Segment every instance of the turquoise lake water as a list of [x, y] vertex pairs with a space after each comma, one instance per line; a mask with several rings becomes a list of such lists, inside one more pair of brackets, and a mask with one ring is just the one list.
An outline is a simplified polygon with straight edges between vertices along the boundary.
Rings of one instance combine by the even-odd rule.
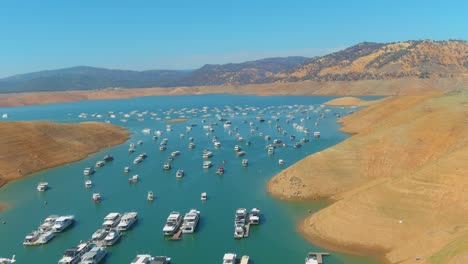
[[[133, 133], [126, 143], [103, 150], [83, 160], [40, 172], [8, 184], [0, 189], [0, 200], [10, 206], [0, 214], [0, 221], [8, 222], [0, 226], [0, 256], [7, 257], [16, 254], [17, 263], [57, 263], [65, 250], [78, 244], [80, 240], [89, 239], [95, 230], [100, 228], [104, 216], [111, 212], [138, 211], [139, 223], [121, 239], [120, 243], [108, 248], [106, 263], [130, 263], [137, 254], [145, 253], [170, 256], [173, 264], [206, 263], [221, 263], [224, 253], [233, 252], [239, 256], [249, 255], [253, 264], [304, 263], [307, 252], [321, 250], [303, 239], [296, 229], [297, 222], [325, 205], [324, 203], [298, 203], [279, 201], [266, 193], [266, 183], [272, 176], [306, 156], [334, 145], [349, 137], [339, 131], [336, 114], [343, 116], [356, 109], [336, 107], [320, 108], [320, 104], [334, 98], [330, 96], [273, 96], [198, 95], [147, 97], [120, 100], [90, 101], [6, 108], [0, 108], [0, 114], [8, 113], [10, 120], [48, 120], [60, 122], [106, 121], [126, 127]], [[63, 215], [74, 214], [77, 220], [73, 228], [59, 234], [45, 246], [27, 247], [22, 245], [25, 235], [36, 229], [45, 218], [53, 214]], [[180, 241], [169, 241], [161, 232], [170, 211], [188, 212], [192, 207], [201, 211], [201, 220], [197, 233], [184, 235]], [[249, 238], [238, 240], [233, 238], [235, 209], [258, 207], [262, 212], [262, 224], [251, 228]], [[378, 262], [367, 258], [333, 253], [324, 259], [326, 264], [350, 263], [373, 264]], [[106, 154], [111, 154], [116, 158], [89, 177], [83, 176], [83, 168], [92, 166]], [[265, 135], [280, 139], [290, 146], [276, 149], [275, 155], [269, 156], [264, 148], [269, 143], [264, 139]], [[213, 151], [213, 168], [202, 170], [202, 152], [205, 148]], [[182, 152], [172, 163], [172, 170], [163, 172], [162, 165], [175, 149]], [[318, 139], [293, 129], [295, 123], [322, 133]], [[166, 132], [166, 117], [175, 118], [186, 116], [190, 121], [172, 124], [172, 132]], [[47, 181], [51, 188], [42, 194], [35, 189], [40, 181]], [[131, 162], [141, 152], [146, 152], [149, 157], [137, 166]], [[231, 127], [226, 129], [216, 117], [216, 113], [231, 121]], [[237, 143], [248, 153], [242, 157], [237, 157], [233, 149]], [[100, 192], [103, 198], [102, 203], [94, 204], [91, 198], [93, 192]], [[292, 148], [293, 143], [304, 137], [311, 139], [300, 148]], [[203, 126], [212, 122], [218, 123], [208, 137]], [[143, 141], [132, 155], [128, 151], [128, 144]], [[162, 138], [168, 138], [167, 151], [159, 151], [159, 144]], [[139, 173], [140, 183], [128, 184], [128, 177]], [[155, 200], [150, 204], [145, 197], [150, 189], [155, 195]], [[226, 172], [220, 176], [215, 173], [217, 165], [224, 165]], [[180, 167], [187, 174], [181, 179], [176, 179], [175, 174]], [[214, 134], [223, 145], [217, 149], [211, 141]], [[84, 181], [90, 178], [95, 186], [86, 190]], [[194, 137], [195, 149], [188, 150], [189, 137]], [[152, 135], [158, 129], [164, 133], [154, 142]], [[313, 126], [321, 112], [326, 114], [317, 127]], [[200, 192], [208, 192], [207, 202], [200, 201]], [[285, 135], [276, 130], [276, 122], [289, 134]], [[243, 158], [249, 159], [249, 166], [245, 168], [240, 164]], [[142, 134], [143, 128], [152, 128], [151, 135]], [[244, 142], [237, 142], [236, 132], [243, 136]], [[190, 109], [201, 110], [205, 105], [208, 111], [196, 113]], [[124, 166], [130, 166], [131, 172], [127, 174], [123, 172]], [[88, 113], [87, 119], [79, 118], [80, 113]], [[257, 116], [263, 116], [265, 122], [257, 122]], [[189, 133], [185, 129], [192, 124], [196, 124]], [[278, 159], [284, 159], [285, 165], [278, 165]], [[116, 118], [109, 117], [109, 111], [115, 112]], [[133, 111], [129, 119], [123, 115]], [[289, 139], [292, 134], [296, 136], [296, 140]], [[275, 115], [280, 121], [272, 120]]]

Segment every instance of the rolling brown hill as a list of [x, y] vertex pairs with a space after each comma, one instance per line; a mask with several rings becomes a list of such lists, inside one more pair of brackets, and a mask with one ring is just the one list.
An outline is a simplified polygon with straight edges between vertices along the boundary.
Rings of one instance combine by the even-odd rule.
[[438, 41], [425, 40], [423, 41], [412, 41], [391, 43], [385, 44], [364, 42], [341, 51], [330, 54], [322, 57], [314, 58], [290, 71], [280, 73], [275, 76], [278, 80], [285, 81], [313, 80], [322, 81], [340, 81], [363, 80], [386, 79], [413, 77], [424, 78], [466, 76], [468, 75], [468, 42], [460, 40]]
[[0, 186], [12, 180], [21, 178], [31, 173], [35, 172], [85, 158], [90, 154], [100, 151], [103, 148], [123, 143], [128, 139], [130, 134], [125, 128], [109, 124], [93, 122], [89, 122], [74, 124], [62, 124], [45, 121], [33, 121], [29, 122], [0, 122], [0, 136], [2, 139], [0, 146]]
[[442, 95], [438, 93], [418, 95], [389, 97], [340, 120], [344, 131], [355, 135], [333, 147], [309, 156], [274, 176], [268, 184], [268, 191], [277, 197], [289, 200], [306, 200], [322, 197], [329, 197], [334, 200], [331, 205], [309, 216], [299, 224], [299, 230], [313, 243], [330, 249], [384, 257], [389, 263], [468, 263], [468, 195], [466, 191], [468, 184], [468, 108], [468, 88], [462, 88]]
[[156, 70], [143, 72], [104, 69], [85, 66], [23, 74], [0, 79], [0, 93], [51, 91], [90, 90], [110, 88], [114, 88], [183, 87], [210, 86], [238, 86], [254, 84], [266, 84], [305, 81], [344, 81], [416, 78], [424, 79], [431, 78], [437, 78], [468, 77], [468, 42], [461, 40], [437, 41], [424, 40], [390, 43], [378, 43], [364, 42], [325, 56], [312, 58], [298, 57], [270, 58], [240, 63], [216, 64], [207, 65], [195, 70], [179, 71]]

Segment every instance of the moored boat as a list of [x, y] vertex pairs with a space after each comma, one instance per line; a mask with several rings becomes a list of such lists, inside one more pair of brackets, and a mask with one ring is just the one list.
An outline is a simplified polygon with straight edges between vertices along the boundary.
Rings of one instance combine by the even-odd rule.
[[247, 153], [244, 151], [238, 151], [236, 154], [238, 157], [243, 156]]
[[87, 188], [91, 188], [92, 186], [92, 181], [90, 180], [86, 180], [85, 183], [85, 187]]
[[172, 211], [174, 212], [171, 212], [167, 219], [165, 226], [163, 227], [163, 231], [164, 235], [173, 235], [179, 229], [182, 222], [182, 218], [179, 212]]
[[220, 175], [224, 174], [225, 171], [223, 166], [219, 166], [216, 172], [216, 174], [219, 174]]
[[305, 260], [305, 264], [319, 264], [315, 255], [312, 254], [308, 254], [308, 255]]
[[39, 192], [43, 192], [47, 190], [48, 188], [48, 183], [46, 182], [41, 182], [37, 185], [37, 189]]
[[80, 260], [83, 255], [91, 249], [92, 245], [93, 244], [89, 241], [84, 241], [86, 242], [82, 242], [75, 247], [68, 249], [64, 252], [63, 257], [57, 262], [60, 264], [75, 264], [79, 263]]
[[211, 151], [205, 150], [203, 152], [203, 158], [205, 159], [209, 158], [213, 156], [213, 153]]
[[95, 246], [92, 248], [81, 257], [81, 262], [80, 260], [79, 264], [97, 264], [101, 263], [107, 254], [107, 252], [105, 248], [103, 247]]
[[260, 223], [260, 210], [256, 208], [253, 208], [249, 213], [249, 223], [255, 225]]
[[171, 262], [171, 258], [166, 256], [160, 256], [152, 257], [151, 255], [145, 254], [138, 254], [135, 258], [131, 263], [132, 264], [170, 264]]
[[233, 253], [226, 253], [225, 255], [224, 253], [223, 260], [223, 264], [235, 264], [237, 260], [237, 255]]
[[57, 215], [51, 215], [49, 216], [48, 216], [40, 226], [39, 225], [38, 231], [42, 233], [46, 232], [51, 230], [53, 225], [55, 224], [55, 220], [60, 217]]
[[32, 231], [31, 233], [27, 234], [23, 242], [23, 245], [28, 246], [38, 245], [37, 242], [38, 238], [39, 240], [40, 233], [37, 231]]
[[243, 159], [242, 161], [242, 165], [243, 167], [247, 167], [248, 165], [248, 159]]
[[102, 167], [105, 165], [105, 162], [103, 161], [100, 161], [96, 162], [96, 167], [99, 167], [97, 168]]
[[177, 169], [176, 176], [177, 178], [181, 178], [184, 177], [185, 173], [184, 174], [184, 170], [180, 169], [178, 171]]
[[169, 162], [165, 162], [163, 165], [163, 170], [170, 170], [171, 168], [171, 166]]
[[100, 193], [93, 193], [92, 198], [94, 202], [99, 202], [101, 201], [101, 197]]
[[207, 199], [207, 193], [206, 192], [202, 192], [201, 195], [201, 201], [206, 201]]
[[247, 209], [243, 208], [240, 208], [236, 210], [235, 217], [235, 225], [239, 224], [244, 225], [246, 224], [247, 218]]
[[109, 231], [104, 228], [99, 228], [101, 229], [96, 230], [93, 234], [91, 238], [94, 241], [100, 241], [104, 239], [107, 235]]
[[40, 234], [38, 239], [37, 240], [37, 244], [42, 245], [47, 243], [56, 236], [55, 235], [52, 231], [48, 231]]
[[147, 200], [149, 201], [153, 201], [154, 199], [154, 195], [152, 191], [149, 191], [147, 195]]
[[245, 233], [245, 226], [241, 224], [235, 224], [234, 237], [234, 238], [239, 239], [244, 237]]
[[139, 175], [137, 174], [135, 175], [134, 175], [130, 178], [128, 180], [129, 183], [137, 183], [139, 180]]
[[205, 169], [207, 169], [211, 167], [212, 166], [212, 162], [210, 161], [204, 161], [202, 167]]
[[120, 213], [114, 212], [113, 213], [109, 213], [105, 218], [104, 216], [104, 222], [102, 223], [102, 227], [106, 229], [110, 229], [115, 227], [120, 221], [121, 217]]
[[109, 162], [113, 160], [115, 158], [111, 155], [105, 155], [103, 159], [104, 162]]
[[67, 216], [61, 216], [56, 219], [53, 226], [51, 227], [51, 231], [56, 233], [65, 231], [66, 229], [73, 225], [75, 221], [75, 217], [73, 215], [69, 215]]
[[104, 242], [106, 246], [111, 246], [115, 244], [121, 237], [121, 233], [120, 231], [115, 229], [111, 229], [107, 235], [104, 239]]
[[268, 146], [267, 152], [269, 155], [273, 155], [274, 153], [274, 147], [270, 146], [269, 148]]
[[122, 231], [126, 231], [130, 229], [136, 222], [138, 220], [138, 216], [137, 212], [128, 212], [124, 213], [118, 225], [117, 226], [117, 230]]
[[200, 211], [197, 211], [196, 209], [192, 209], [184, 216], [182, 226], [182, 233], [194, 233], [197, 227], [199, 220], [200, 215]]
[[171, 156], [174, 157], [179, 156], [181, 152], [177, 150], [172, 152], [171, 151]]
[[93, 167], [86, 167], [83, 172], [84, 175], [87, 176], [94, 174], [95, 171]]

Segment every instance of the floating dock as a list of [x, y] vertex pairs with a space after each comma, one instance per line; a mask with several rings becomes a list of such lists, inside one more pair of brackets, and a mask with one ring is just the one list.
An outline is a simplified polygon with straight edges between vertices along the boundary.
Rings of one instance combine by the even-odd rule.
[[330, 254], [331, 253], [321, 252], [309, 252], [308, 255], [311, 256], [315, 256], [318, 263], [319, 264], [323, 264], [323, 256], [329, 256]]
[[245, 232], [243, 237], [245, 238], [249, 237], [250, 228], [250, 224], [246, 224], [245, 227]]
[[180, 229], [175, 233], [174, 234], [170, 239], [171, 240], [180, 240], [181, 238], [182, 230]]
[[240, 264], [249, 264], [249, 256], [243, 256], [240, 260]]

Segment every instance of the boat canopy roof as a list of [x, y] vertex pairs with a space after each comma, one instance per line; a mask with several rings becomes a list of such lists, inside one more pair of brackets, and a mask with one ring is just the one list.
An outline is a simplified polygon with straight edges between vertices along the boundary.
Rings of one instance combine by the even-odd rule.
[[103, 219], [110, 220], [117, 218], [120, 214], [118, 213], [110, 213]]
[[230, 253], [226, 253], [223, 258], [223, 260], [234, 260], [236, 258], [236, 254]]

